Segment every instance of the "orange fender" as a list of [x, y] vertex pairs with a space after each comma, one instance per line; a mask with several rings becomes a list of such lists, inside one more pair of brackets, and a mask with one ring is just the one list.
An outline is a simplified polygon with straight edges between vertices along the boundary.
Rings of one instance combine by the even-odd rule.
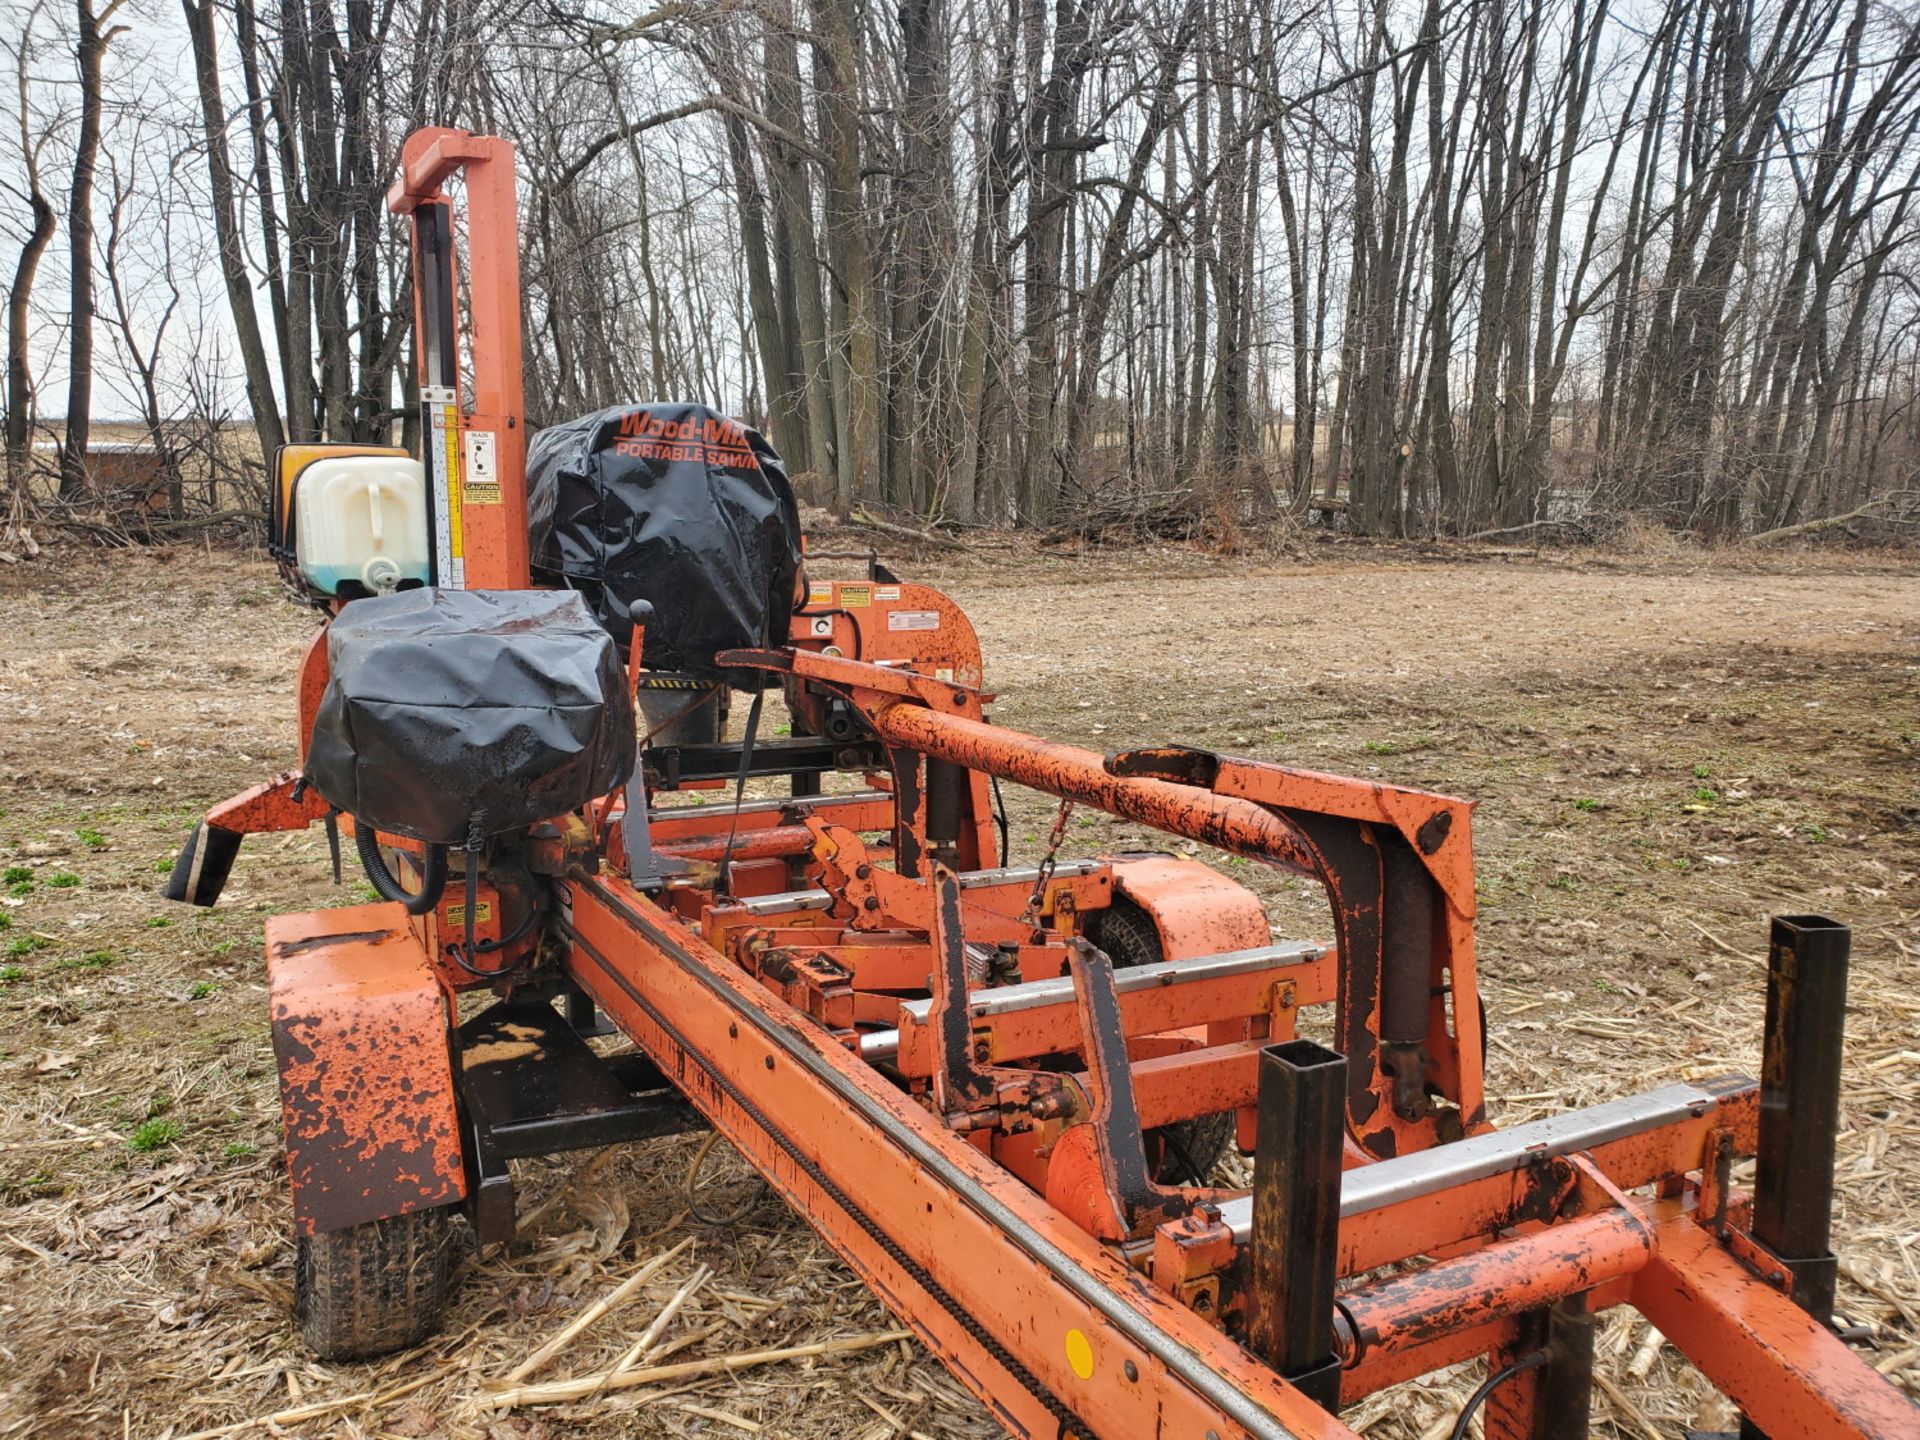
[[1271, 930], [1261, 901], [1250, 889], [1197, 860], [1167, 855], [1118, 856], [1112, 861], [1116, 892], [1140, 907], [1157, 927], [1166, 960], [1179, 960], [1271, 945]]
[[282, 1092], [288, 1170], [297, 1227], [308, 1235], [460, 1201], [466, 1194], [449, 1038], [449, 1010], [432, 964], [399, 903], [382, 903], [269, 918], [265, 928], [274, 1045]]

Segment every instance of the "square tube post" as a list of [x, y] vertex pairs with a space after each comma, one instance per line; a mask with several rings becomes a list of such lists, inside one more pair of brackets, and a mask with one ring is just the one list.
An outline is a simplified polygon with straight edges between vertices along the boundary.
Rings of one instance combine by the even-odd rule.
[[1780, 1258], [1794, 1276], [1794, 1300], [1823, 1324], [1831, 1318], [1837, 1260], [1829, 1249], [1850, 945], [1849, 927], [1819, 916], [1776, 916], [1771, 925], [1765, 1039], [1752, 1225], [1753, 1236]]
[[[1820, 915], [1776, 916], [1771, 923], [1761, 1094], [1752, 1219], [1752, 1236], [1774, 1254], [1793, 1278], [1793, 1300], [1823, 1325], [1832, 1318], [1837, 1266], [1830, 1239], [1850, 942], [1850, 928]], [[1760, 1440], [1764, 1432], [1745, 1419], [1740, 1433], [1749, 1440]]]
[[1252, 1220], [1249, 1246], [1250, 1292], [1249, 1346], [1313, 1401], [1331, 1412], [1338, 1409], [1341, 1368], [1335, 1353], [1333, 1329], [1346, 1079], [1346, 1058], [1311, 1041], [1298, 1039], [1266, 1047], [1260, 1054]]

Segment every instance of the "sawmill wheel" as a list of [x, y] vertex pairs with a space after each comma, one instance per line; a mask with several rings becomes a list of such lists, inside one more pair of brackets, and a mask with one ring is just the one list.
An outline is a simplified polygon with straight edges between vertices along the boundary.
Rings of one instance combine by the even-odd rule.
[[[1230, 1111], [1184, 1121], [1147, 1131], [1149, 1158], [1154, 1160], [1155, 1180], [1163, 1184], [1204, 1184], [1236, 1135], [1236, 1116]], [[1124, 898], [1116, 897], [1108, 908], [1095, 913], [1088, 921], [1087, 938], [1108, 955], [1116, 970], [1160, 962], [1165, 958], [1157, 927], [1143, 908]]]
[[368, 1222], [345, 1229], [297, 1237], [294, 1273], [294, 1313], [302, 1334], [319, 1358], [333, 1360], [361, 1359], [404, 1349], [419, 1343], [438, 1327], [447, 1296], [454, 1249], [449, 1207], [436, 1207]]

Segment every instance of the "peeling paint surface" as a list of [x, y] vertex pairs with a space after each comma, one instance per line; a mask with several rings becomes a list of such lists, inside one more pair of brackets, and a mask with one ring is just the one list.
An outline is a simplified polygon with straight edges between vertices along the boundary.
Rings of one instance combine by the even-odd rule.
[[398, 904], [378, 904], [271, 918], [267, 924], [267, 963], [272, 1009], [272, 1032], [284, 1107], [288, 1167], [296, 1224], [309, 1234], [459, 1201], [465, 1192], [444, 997], [425, 952], [411, 934]]

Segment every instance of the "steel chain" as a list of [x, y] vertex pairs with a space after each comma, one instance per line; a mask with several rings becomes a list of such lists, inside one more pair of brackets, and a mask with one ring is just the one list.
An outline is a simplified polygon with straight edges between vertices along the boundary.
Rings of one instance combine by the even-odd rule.
[[1075, 803], [1068, 799], [1062, 799], [1048, 839], [1048, 847], [1038, 866], [1035, 884], [1027, 904], [1020, 917], [1020, 924], [1037, 928], [1046, 888], [1056, 871], [1058, 852], [1064, 840], [1068, 821]]

